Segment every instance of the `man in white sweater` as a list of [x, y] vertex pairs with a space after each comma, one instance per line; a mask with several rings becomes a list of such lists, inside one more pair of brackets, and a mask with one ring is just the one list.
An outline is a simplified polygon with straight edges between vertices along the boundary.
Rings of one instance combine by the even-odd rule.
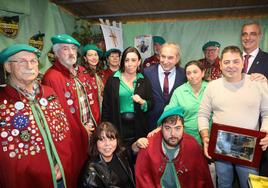
[[[228, 46], [223, 51], [221, 56], [220, 67], [223, 74], [223, 77], [209, 83], [204, 93], [202, 101], [199, 109], [198, 118], [198, 123], [199, 129], [204, 145], [204, 153], [208, 158], [212, 158], [208, 154], [209, 132], [209, 123], [210, 115], [213, 114], [212, 117], [214, 123], [224, 124], [244, 128], [255, 130], [259, 130], [259, 116], [261, 116], [262, 120], [261, 130], [267, 133], [265, 137], [259, 142], [263, 150], [266, 150], [268, 143], [268, 87], [267, 82], [256, 81], [252, 81], [248, 75], [242, 73], [243, 63], [242, 53], [238, 47], [234, 46]], [[233, 180], [233, 169], [234, 167], [238, 175], [241, 188], [248, 188], [247, 181], [249, 173], [259, 174], [257, 169], [239, 165], [235, 165], [227, 161], [216, 161], [216, 173], [218, 177], [218, 188], [231, 188]]]

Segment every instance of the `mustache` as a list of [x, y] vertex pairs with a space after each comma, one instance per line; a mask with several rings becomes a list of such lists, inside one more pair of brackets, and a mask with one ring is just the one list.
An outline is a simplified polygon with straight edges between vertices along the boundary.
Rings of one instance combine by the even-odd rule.
[[69, 55], [68, 59], [69, 58], [76, 58], [76, 56], [74, 55]]
[[171, 138], [167, 138], [170, 139], [179, 139], [176, 137], [169, 137]]
[[35, 74], [37, 72], [33, 70], [25, 70], [21, 72], [24, 74]]

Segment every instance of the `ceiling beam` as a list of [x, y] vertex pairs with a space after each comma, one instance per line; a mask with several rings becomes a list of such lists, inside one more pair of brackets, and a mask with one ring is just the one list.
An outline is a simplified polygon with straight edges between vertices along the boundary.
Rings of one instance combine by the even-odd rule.
[[268, 8], [268, 4], [265, 4], [263, 5], [242, 6], [228, 7], [212, 8], [196, 9], [181, 9], [177, 10], [159, 11], [140, 12], [126, 13], [107, 14], [94, 15], [86, 16], [81, 16], [81, 18], [86, 19], [107, 18], [105, 17], [120, 17], [129, 16], [127, 17], [136, 16], [157, 15], [168, 14], [175, 14], [194, 13], [210, 12], [223, 11], [227, 11], [244, 10], [259, 9]]
[[56, 0], [58, 1], [54, 1], [54, 3], [62, 5], [72, 4], [83, 3], [91, 3], [102, 2], [105, 0]]

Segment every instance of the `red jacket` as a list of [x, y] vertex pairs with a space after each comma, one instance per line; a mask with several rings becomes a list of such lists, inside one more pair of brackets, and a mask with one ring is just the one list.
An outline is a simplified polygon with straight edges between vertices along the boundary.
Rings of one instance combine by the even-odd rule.
[[160, 62], [159, 61], [160, 58], [158, 54], [154, 54], [154, 55], [150, 57], [145, 59], [143, 64], [143, 68], [149, 67]]
[[[79, 169], [72, 174], [78, 178], [81, 169], [85, 162], [87, 158], [88, 142], [88, 136], [86, 131], [80, 120], [80, 111], [79, 107], [78, 96], [75, 83], [74, 78], [70, 73], [68, 69], [66, 68], [60, 63], [57, 60], [54, 65], [46, 72], [42, 80], [45, 85], [48, 85], [54, 89], [66, 113], [68, 119], [71, 125], [72, 125], [74, 141], [74, 152], [73, 165]], [[98, 97], [98, 93], [95, 77], [91, 77], [88, 73], [85, 73], [84, 67], [78, 65], [77, 77], [83, 85], [87, 93], [90, 105], [92, 115], [93, 115], [98, 124], [100, 120], [100, 111]]]
[[[72, 113], [75, 118], [80, 121], [80, 115], [79, 104], [77, 96], [77, 92], [75, 83], [74, 78], [70, 73], [68, 69], [61, 64], [60, 62], [56, 61], [54, 65], [48, 69], [44, 76], [42, 80], [43, 84], [47, 85], [53, 88], [59, 97], [64, 109]], [[84, 67], [77, 65], [77, 74], [76, 78], [82, 83], [86, 91], [89, 101], [92, 114], [97, 124], [100, 122], [100, 109], [98, 97], [98, 87], [96, 82], [95, 77], [90, 76], [87, 72]], [[69, 99], [72, 100], [71, 104]]]
[[222, 77], [222, 73], [220, 69], [220, 60], [218, 57], [215, 61], [215, 63], [211, 64], [205, 59], [201, 59], [199, 60], [203, 65], [205, 69], [205, 79], [209, 81], [212, 80], [218, 79], [218, 78]]
[[[53, 161], [49, 152], [54, 152], [54, 156], [59, 156], [57, 163], [62, 165], [68, 188], [75, 184], [75, 180], [72, 174], [75, 169], [70, 165], [73, 157], [72, 152], [73, 148], [72, 145], [71, 128], [56, 95], [51, 88], [44, 86], [40, 86], [40, 93], [36, 98], [36, 102], [31, 102], [9, 85], [4, 88], [1, 88], [0, 93], [0, 141], [1, 145], [0, 152], [0, 187], [17, 188], [46, 188], [53, 187], [53, 178], [54, 166]], [[39, 123], [37, 116], [39, 116], [42, 115], [46, 119], [45, 123]], [[39, 105], [39, 111], [37, 110]], [[40, 101], [41, 98], [43, 102]]]
[[107, 69], [102, 72], [102, 77], [101, 75], [104, 85], [105, 86], [107, 79], [108, 81], [109, 76], [113, 74], [114, 72], [108, 67]]
[[[180, 184], [182, 188], [213, 188], [213, 185], [207, 162], [199, 145], [193, 137], [185, 133], [184, 132], [182, 140], [180, 143], [180, 149], [179, 153], [175, 159], [173, 160]], [[166, 162], [168, 159], [164, 153], [162, 149], [162, 132], [160, 131], [153, 136], [149, 138], [149, 146], [145, 149], [141, 149], [138, 155], [135, 167], [136, 185], [137, 188], [161, 188], [160, 180], [165, 170]]]

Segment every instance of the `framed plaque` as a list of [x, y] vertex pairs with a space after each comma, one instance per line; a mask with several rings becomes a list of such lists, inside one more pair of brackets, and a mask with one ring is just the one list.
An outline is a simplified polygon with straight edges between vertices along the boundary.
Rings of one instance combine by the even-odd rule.
[[254, 130], [252, 130], [236, 127], [214, 123], [213, 123], [210, 135], [210, 139], [209, 143], [208, 152], [211, 157], [218, 160], [222, 160], [229, 161], [235, 164], [237, 164], [254, 167], [258, 168], [262, 154], [261, 144], [260, 146], [259, 143], [261, 138], [265, 137], [266, 133]]

